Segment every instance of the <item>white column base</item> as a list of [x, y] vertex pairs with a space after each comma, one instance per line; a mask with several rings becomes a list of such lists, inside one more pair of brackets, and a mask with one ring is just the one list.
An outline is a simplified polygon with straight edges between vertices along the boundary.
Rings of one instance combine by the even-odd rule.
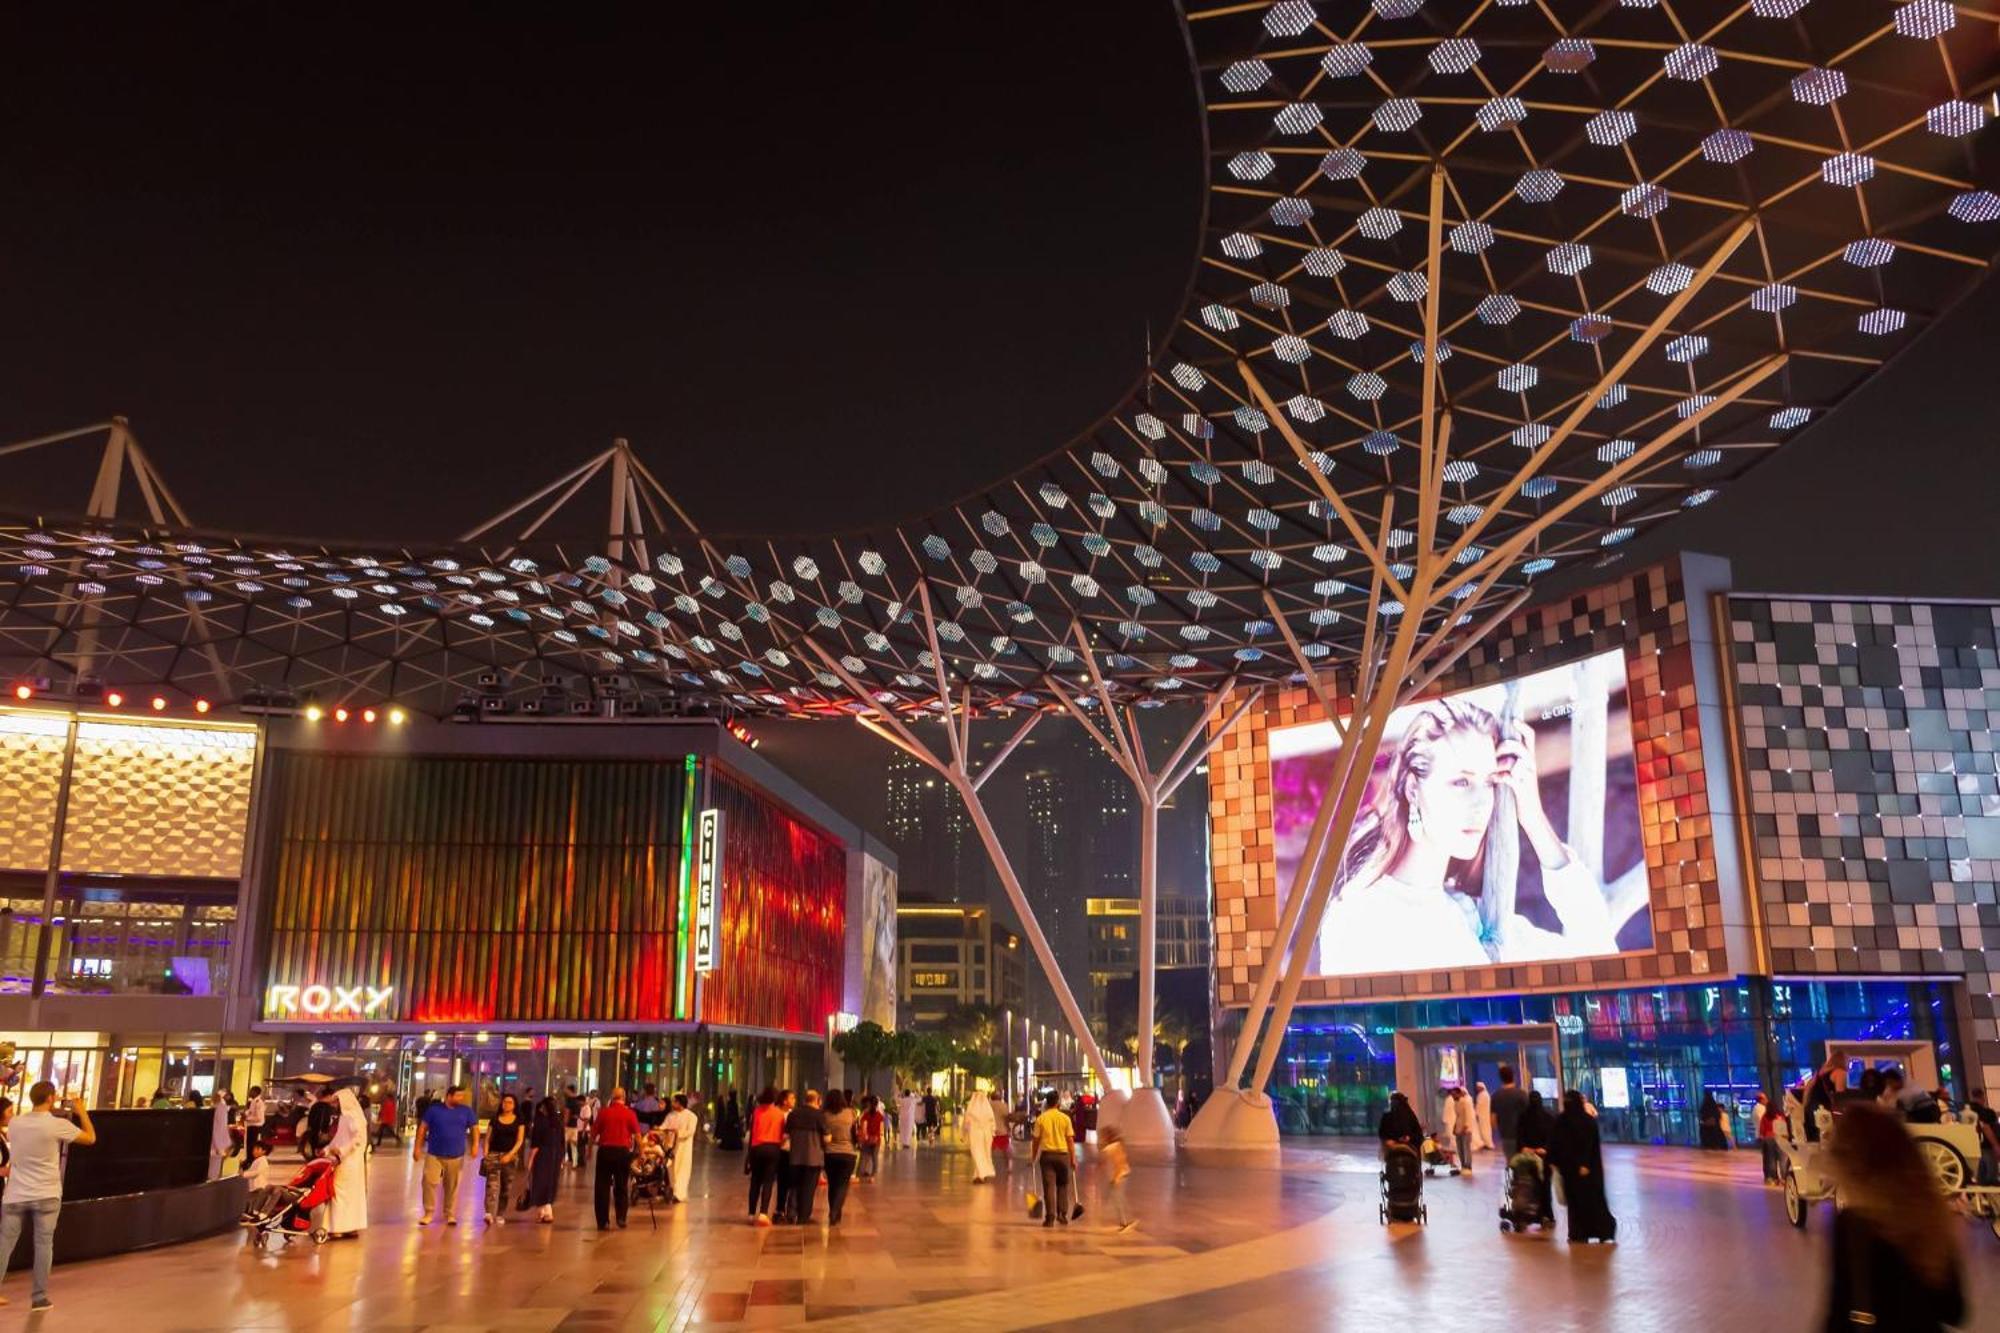
[[1157, 1088], [1140, 1088], [1132, 1091], [1115, 1090], [1106, 1095], [1100, 1106], [1098, 1120], [1100, 1131], [1107, 1126], [1117, 1127], [1133, 1160], [1143, 1162], [1171, 1161], [1177, 1154], [1177, 1131], [1161, 1090]]
[[1212, 1094], [1196, 1114], [1182, 1138], [1183, 1156], [1194, 1164], [1232, 1164], [1259, 1157], [1275, 1160], [1279, 1152], [1279, 1134], [1270, 1097], [1266, 1093], [1221, 1088]]

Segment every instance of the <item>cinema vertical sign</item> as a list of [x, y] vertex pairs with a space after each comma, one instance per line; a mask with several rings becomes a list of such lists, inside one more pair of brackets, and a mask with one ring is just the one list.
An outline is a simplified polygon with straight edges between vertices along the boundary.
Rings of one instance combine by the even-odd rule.
[[724, 821], [720, 808], [702, 810], [699, 817], [696, 867], [693, 957], [695, 971], [702, 976], [715, 971], [720, 927], [720, 906]]

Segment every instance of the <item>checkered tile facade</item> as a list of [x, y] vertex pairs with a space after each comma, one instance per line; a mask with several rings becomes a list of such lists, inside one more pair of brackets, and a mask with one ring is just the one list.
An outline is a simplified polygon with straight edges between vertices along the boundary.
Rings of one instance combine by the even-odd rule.
[[1959, 1034], [1988, 1088], [2000, 1084], [2000, 763], [1996, 762], [1996, 724], [2000, 724], [2000, 605], [1732, 597], [1728, 625], [1741, 728], [1757, 893], [1775, 974], [1964, 975]]
[[[1308, 979], [1301, 993], [1301, 1003], [1417, 998], [1437, 995], [1558, 990], [1689, 981], [1728, 975], [1707, 784], [1727, 779], [1704, 771], [1686, 598], [1678, 566], [1660, 566], [1555, 603], [1523, 611], [1490, 636], [1436, 687], [1443, 694], [1546, 668], [1616, 648], [1625, 651], [1655, 942], [1653, 950], [1601, 958], [1444, 971]], [[1268, 741], [1271, 729], [1319, 719], [1317, 705], [1302, 685], [1270, 693], [1220, 742], [1209, 763], [1217, 987], [1223, 1005], [1247, 1005], [1275, 936], [1278, 902]]]

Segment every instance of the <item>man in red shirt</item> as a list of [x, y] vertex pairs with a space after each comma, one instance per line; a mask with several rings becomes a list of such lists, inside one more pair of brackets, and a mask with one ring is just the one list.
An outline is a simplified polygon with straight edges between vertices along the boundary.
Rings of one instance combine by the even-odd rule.
[[626, 1104], [626, 1090], [616, 1086], [611, 1092], [610, 1101], [599, 1113], [592, 1124], [591, 1133], [597, 1147], [594, 1187], [595, 1212], [599, 1231], [609, 1229], [611, 1206], [614, 1199], [618, 1227], [626, 1228], [629, 1205], [630, 1163], [640, 1128], [637, 1114]]

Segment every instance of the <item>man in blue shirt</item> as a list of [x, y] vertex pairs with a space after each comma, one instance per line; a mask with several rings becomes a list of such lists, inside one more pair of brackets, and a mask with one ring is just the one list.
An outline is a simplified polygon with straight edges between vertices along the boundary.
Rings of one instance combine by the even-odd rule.
[[457, 1226], [456, 1206], [463, 1165], [477, 1118], [461, 1085], [448, 1088], [443, 1100], [430, 1104], [419, 1121], [413, 1154], [423, 1167], [422, 1212], [418, 1226], [429, 1226], [436, 1211], [433, 1192], [442, 1190], [442, 1207], [447, 1226]]

